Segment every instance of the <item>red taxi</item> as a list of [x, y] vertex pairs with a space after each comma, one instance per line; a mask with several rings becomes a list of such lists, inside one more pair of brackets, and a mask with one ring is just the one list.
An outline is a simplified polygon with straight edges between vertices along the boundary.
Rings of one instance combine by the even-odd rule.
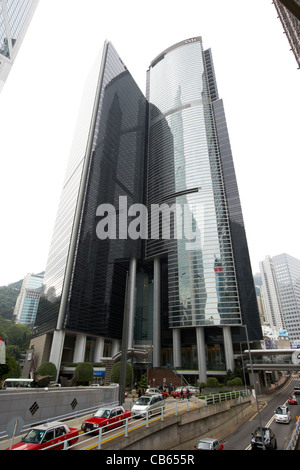
[[[11, 450], [38, 450], [46, 448], [50, 450], [63, 450], [66, 440], [68, 445], [76, 444], [79, 434], [77, 428], [70, 428], [64, 423], [56, 421], [57, 422], [46, 423], [33, 428], [23, 437], [21, 441], [12, 446]], [[10, 451], [10, 448], [5, 449]]]
[[90, 418], [86, 420], [82, 423], [81, 429], [85, 432], [93, 431], [97, 432], [100, 428], [105, 426], [104, 430], [106, 431], [114, 428], [124, 424], [126, 419], [131, 417], [131, 412], [125, 409], [121, 406], [106, 406], [98, 409], [96, 413]]

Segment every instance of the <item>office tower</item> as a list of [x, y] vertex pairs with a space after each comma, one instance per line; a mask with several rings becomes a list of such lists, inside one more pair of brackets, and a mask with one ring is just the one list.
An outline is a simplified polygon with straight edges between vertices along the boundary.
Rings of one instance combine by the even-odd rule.
[[[169, 349], [173, 354], [174, 367], [189, 367], [198, 368], [200, 377], [205, 381], [207, 367], [215, 369], [226, 363], [226, 369], [234, 369], [233, 350], [233, 340], [239, 341], [244, 337], [240, 325], [247, 324], [249, 335], [254, 341], [262, 337], [243, 221], [222, 100], [219, 97], [210, 50], [203, 51], [201, 37], [195, 37], [174, 45], [161, 53], [151, 62], [147, 75], [147, 97], [149, 105], [148, 207], [157, 204], [174, 208], [173, 231], [176, 235], [172, 238], [150, 239], [146, 240], [146, 259], [154, 259], [154, 313], [159, 319], [154, 323], [153, 346], [153, 365], [157, 367], [161, 364], [160, 350]], [[166, 216], [162, 211], [161, 219], [156, 218], [156, 233], [163, 233]], [[164, 303], [159, 302], [159, 285], [162, 290]]]
[[38, 307], [40, 296], [42, 292], [43, 278], [43, 273], [38, 274], [27, 274], [24, 278], [19, 296], [18, 296], [14, 310], [14, 316], [16, 316], [16, 323], [19, 323], [23, 325], [32, 325], [34, 324]]
[[282, 310], [278, 286], [274, 264], [271, 256], [266, 256], [264, 260], [259, 263], [260, 270], [262, 282], [262, 294], [264, 309], [266, 313], [268, 322], [273, 331], [277, 333], [285, 328], [284, 320], [282, 314]]
[[130, 349], [147, 350], [147, 359], [134, 358], [135, 366], [142, 368], [144, 359], [149, 367], [169, 366], [191, 368], [205, 381], [207, 370], [233, 370], [235, 348], [240, 354], [240, 343], [245, 341], [245, 324], [252, 342], [261, 340], [261, 330], [245, 232], [222, 100], [219, 99], [210, 49], [203, 52], [201, 37], [176, 43], [153, 60], [147, 72], [147, 98], [142, 94], [111, 43], [106, 42], [88, 82], [64, 184], [45, 275], [43, 296], [40, 301], [32, 343], [37, 361], [44, 356], [59, 367], [62, 362], [100, 361], [119, 352], [123, 343]]
[[288, 336], [292, 346], [296, 346], [300, 345], [300, 260], [293, 257], [285, 253], [272, 257], [275, 271], [279, 293], [282, 312], [282, 316], [284, 320], [285, 327], [288, 333]]
[[0, 0], [0, 91], [5, 83], [23, 40], [39, 0]]
[[[144, 178], [146, 100], [110, 42], [106, 42], [87, 80], [68, 166], [65, 178], [46, 269], [44, 283], [44, 293], [41, 299], [37, 316], [33, 342], [37, 358], [40, 351], [47, 349], [49, 360], [59, 366], [61, 362], [80, 362], [87, 360], [98, 362], [105, 356], [111, 356], [120, 350], [125, 302], [125, 291], [131, 283], [131, 274], [135, 276], [137, 263], [141, 258], [141, 240], [133, 240], [118, 232], [118, 239], [108, 235], [99, 240], [99, 227], [102, 219], [99, 211], [106, 205], [112, 210], [119, 207], [119, 198], [129, 206], [143, 202]], [[127, 299], [131, 316], [133, 312], [131, 302], [133, 297], [132, 290]]]
[[298, 9], [298, 14], [300, 10], [300, 0], [293, 0], [293, 2], [290, 2], [290, 7], [285, 6], [280, 0], [273, 0], [273, 2], [287, 38], [291, 49], [294, 55], [299, 69], [300, 67], [300, 26], [299, 15], [297, 18], [293, 13], [294, 9]]

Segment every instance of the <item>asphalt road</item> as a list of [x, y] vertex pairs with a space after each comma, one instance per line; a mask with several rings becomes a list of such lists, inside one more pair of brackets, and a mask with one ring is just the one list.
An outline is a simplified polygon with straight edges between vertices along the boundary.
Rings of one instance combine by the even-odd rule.
[[257, 412], [254, 411], [253, 416], [233, 434], [223, 441], [224, 446], [224, 450], [246, 450], [250, 449], [251, 434], [260, 424], [260, 420], [262, 426], [270, 427], [276, 436], [278, 450], [284, 450], [289, 443], [295, 428], [296, 422], [296, 416], [300, 416], [300, 395], [298, 400], [299, 404], [297, 405], [288, 405], [290, 409], [292, 418], [290, 424], [276, 423], [274, 419], [275, 411], [278, 406], [282, 405], [287, 401], [288, 397], [292, 392], [295, 386], [299, 386], [299, 378], [291, 380], [291, 382], [271, 397], [264, 400], [259, 399], [260, 419]]

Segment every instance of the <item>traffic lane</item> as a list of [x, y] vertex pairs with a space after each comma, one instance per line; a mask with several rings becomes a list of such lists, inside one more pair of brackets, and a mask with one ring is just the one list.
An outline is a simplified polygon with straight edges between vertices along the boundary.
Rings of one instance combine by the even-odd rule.
[[[288, 439], [294, 429], [297, 415], [297, 410], [300, 411], [300, 405], [294, 405], [294, 410], [291, 410], [292, 420], [290, 424], [288, 425], [277, 423], [273, 420], [277, 406], [284, 404], [293, 390], [294, 386], [298, 384], [298, 380], [294, 380], [284, 387], [271, 398], [268, 399], [268, 401], [259, 403], [260, 413], [260, 419], [255, 408], [253, 410], [253, 415], [250, 416], [249, 420], [245, 423], [233, 434], [228, 437], [224, 442], [224, 450], [244, 450], [250, 448], [251, 436], [255, 429], [261, 425], [266, 426], [269, 422], [271, 428], [275, 433], [278, 445], [278, 449], [284, 449], [284, 446], [288, 444], [289, 440]], [[275, 429], [275, 424], [276, 426], [276, 432]]]

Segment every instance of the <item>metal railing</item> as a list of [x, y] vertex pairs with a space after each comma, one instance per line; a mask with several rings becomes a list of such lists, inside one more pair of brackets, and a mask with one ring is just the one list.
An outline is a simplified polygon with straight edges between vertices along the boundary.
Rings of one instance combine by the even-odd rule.
[[295, 429], [292, 437], [286, 449], [287, 450], [295, 450], [298, 442], [300, 431], [300, 421], [298, 417]]
[[[248, 389], [246, 390], [236, 391], [213, 394], [204, 397], [193, 397], [193, 399], [176, 400], [175, 403], [164, 405], [150, 411], [146, 411], [140, 414], [136, 414], [123, 420], [124, 424], [112, 430], [107, 430], [112, 425], [108, 425], [80, 434], [80, 437], [87, 439], [73, 445], [68, 445], [68, 441], [74, 440], [74, 438], [65, 441], [64, 446], [64, 450], [74, 448], [79, 445], [81, 450], [101, 449], [103, 443], [114, 438], [123, 435], [127, 437], [129, 432], [141, 427], [141, 421], [144, 421], [144, 426], [148, 428], [151, 421], [158, 420], [163, 421], [167, 416], [172, 415], [177, 416], [179, 412], [187, 411], [188, 412], [196, 408], [205, 407], [209, 405], [231, 400], [239, 400], [241, 403], [245, 397], [249, 397], [251, 393]], [[92, 434], [98, 433], [97, 443], [91, 443]], [[42, 449], [45, 450], [51, 449], [49, 447]], [[50, 447], [55, 447], [54, 445]]]

